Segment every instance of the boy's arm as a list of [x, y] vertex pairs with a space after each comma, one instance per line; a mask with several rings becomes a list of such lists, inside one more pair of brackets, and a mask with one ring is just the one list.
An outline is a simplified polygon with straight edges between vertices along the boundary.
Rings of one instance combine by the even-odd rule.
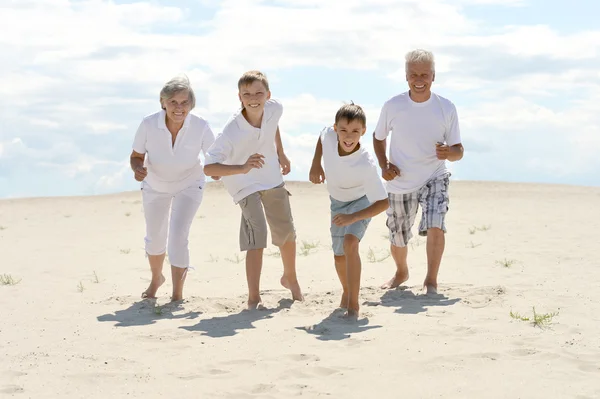
[[264, 164], [263, 155], [259, 154], [253, 154], [248, 158], [247, 162], [242, 165], [227, 165], [219, 163], [214, 163], [208, 164], [204, 166], [204, 171], [205, 175], [212, 176], [229, 176], [239, 174], [244, 174], [248, 173], [251, 169], [255, 168], [260, 169]]
[[291, 170], [291, 161], [287, 157], [284, 152], [283, 145], [280, 133], [279, 126], [277, 126], [275, 140], [278, 158], [282, 171], [282, 175], [287, 175]]
[[315, 150], [311, 168], [309, 174], [309, 179], [312, 183], [317, 184], [324, 183], [325, 179], [324, 171], [321, 164], [322, 154], [322, 147], [321, 136], [319, 136]]
[[389, 206], [389, 200], [386, 198], [375, 202], [368, 207], [360, 211], [356, 212], [352, 214], [337, 214], [333, 219], [333, 223], [338, 226], [347, 226], [361, 220], [373, 217], [387, 210]]

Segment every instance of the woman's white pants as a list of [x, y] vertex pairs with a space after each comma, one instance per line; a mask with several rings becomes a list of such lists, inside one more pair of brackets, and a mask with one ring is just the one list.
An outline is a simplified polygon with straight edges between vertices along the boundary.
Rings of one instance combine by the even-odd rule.
[[171, 265], [180, 268], [186, 268], [190, 267], [188, 240], [191, 225], [202, 200], [203, 192], [200, 182], [176, 193], [166, 193], [153, 190], [145, 181], [142, 185], [143, 206], [146, 225], [145, 250], [148, 255], [160, 255], [167, 252]]

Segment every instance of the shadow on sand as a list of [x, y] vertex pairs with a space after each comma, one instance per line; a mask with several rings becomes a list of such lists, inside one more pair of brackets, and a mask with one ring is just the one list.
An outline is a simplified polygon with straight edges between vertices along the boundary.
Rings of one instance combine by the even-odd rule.
[[97, 320], [101, 322], [116, 322], [114, 326], [123, 327], [140, 326], [153, 324], [162, 319], [196, 319], [202, 312], [189, 312], [181, 314], [175, 314], [176, 311], [183, 310], [182, 302], [171, 302], [161, 306], [156, 306], [156, 300], [146, 299], [134, 303], [126, 309], [121, 310], [117, 310], [113, 313], [98, 316]]
[[277, 308], [267, 308], [263, 307], [255, 310], [243, 310], [238, 313], [220, 317], [213, 317], [209, 319], [200, 320], [198, 324], [191, 326], [181, 326], [180, 328], [192, 332], [202, 332], [202, 335], [217, 338], [228, 337], [237, 334], [240, 330], [256, 328], [253, 323], [259, 320], [268, 319], [272, 318], [274, 314], [284, 309], [289, 309], [294, 301], [287, 299], [281, 299]]
[[362, 332], [377, 328], [383, 327], [379, 325], [373, 326], [368, 326], [369, 320], [367, 317], [356, 319], [347, 319], [342, 317], [346, 310], [339, 308], [335, 310], [327, 317], [317, 324], [303, 327], [296, 327], [296, 329], [305, 331], [311, 334], [316, 335], [318, 340], [326, 341], [347, 339], [353, 334]]
[[416, 295], [405, 286], [400, 287], [386, 291], [381, 297], [380, 301], [368, 301], [363, 303], [363, 305], [370, 306], [375, 306], [396, 307], [395, 313], [406, 314], [416, 314], [426, 312], [428, 307], [449, 306], [453, 305], [462, 300], [459, 298], [449, 298], [442, 294], [426, 294]]

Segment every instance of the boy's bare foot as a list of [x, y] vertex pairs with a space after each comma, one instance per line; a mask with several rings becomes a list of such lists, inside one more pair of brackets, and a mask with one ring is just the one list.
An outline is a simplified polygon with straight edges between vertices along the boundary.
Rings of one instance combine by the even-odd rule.
[[436, 295], [437, 293], [437, 284], [427, 283], [429, 282], [424, 282], [423, 290], [425, 295]]
[[156, 299], [156, 293], [157, 291], [162, 285], [166, 280], [164, 276], [165, 275], [161, 275], [160, 280], [156, 281], [152, 280], [148, 288], [142, 293], [141, 297], [144, 299]]
[[181, 295], [172, 295], [171, 298], [171, 302], [183, 301], [183, 296]]
[[382, 285], [381, 288], [384, 289], [389, 289], [396, 288], [409, 279], [409, 274], [408, 272], [401, 274], [397, 272], [394, 277], [387, 282]]
[[301, 289], [297, 280], [298, 279], [294, 279], [293, 281], [286, 276], [282, 276], [280, 282], [283, 287], [290, 290], [292, 294], [292, 299], [295, 301], [303, 301], [304, 299]]
[[339, 307], [345, 309], [349, 308], [348, 307], [348, 296], [347, 292], [343, 292], [342, 295], [340, 305]]

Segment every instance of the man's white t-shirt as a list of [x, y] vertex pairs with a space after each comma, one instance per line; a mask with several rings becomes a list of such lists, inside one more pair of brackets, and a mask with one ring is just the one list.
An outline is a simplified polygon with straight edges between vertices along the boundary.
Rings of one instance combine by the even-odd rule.
[[253, 168], [246, 174], [239, 174], [221, 177], [224, 185], [236, 204], [245, 197], [256, 192], [277, 187], [283, 183], [283, 177], [281, 171], [275, 142], [276, 132], [283, 110], [282, 104], [276, 100], [270, 99], [265, 104], [263, 117], [260, 128], [253, 127], [244, 117], [241, 109], [234, 114], [225, 125], [222, 132], [217, 137], [213, 145], [209, 148], [205, 162], [209, 164], [218, 163], [228, 165], [244, 165], [250, 156], [256, 153], [264, 155], [264, 165], [259, 169]]
[[461, 143], [460, 132], [456, 107], [451, 101], [434, 93], [423, 103], [414, 102], [407, 91], [386, 101], [382, 108], [374, 134], [375, 138], [379, 140], [385, 140], [391, 132], [391, 140], [389, 144], [389, 162], [397, 166], [400, 170], [400, 175], [391, 181], [387, 181], [387, 188], [390, 193], [400, 194], [413, 192], [421, 188], [428, 180], [442, 175], [448, 172], [445, 161], [437, 159], [435, 150], [437, 142], [444, 142], [450, 146]]
[[325, 174], [327, 188], [331, 197], [342, 202], [348, 202], [356, 200], [366, 195], [369, 202], [373, 203], [379, 200], [387, 199], [388, 195], [383, 180], [380, 176], [375, 160], [362, 146], [355, 152], [349, 155], [340, 156], [338, 149], [338, 135], [332, 127], [327, 127], [321, 133], [320, 138], [323, 150], [323, 167]]
[[206, 152], [215, 140], [214, 135], [208, 123], [203, 118], [190, 114], [186, 118], [182, 127], [177, 135], [174, 145], [172, 143], [172, 136], [166, 125], [166, 111], [162, 111], [146, 116], [141, 122], [136, 133], [132, 147], [135, 152], [146, 155], [145, 160], [148, 173], [144, 181], [155, 191], [169, 193], [175, 193], [195, 184], [203, 186], [206, 181], [200, 156], [201, 150], [206, 157]]

